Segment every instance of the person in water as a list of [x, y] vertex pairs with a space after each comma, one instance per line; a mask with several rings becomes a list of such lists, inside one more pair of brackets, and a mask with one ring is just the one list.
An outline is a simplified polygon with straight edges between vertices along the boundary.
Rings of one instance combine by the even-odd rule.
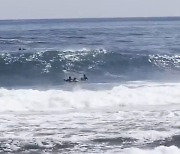
[[74, 77], [73, 80], [70, 75], [68, 79], [64, 79], [64, 81], [69, 82], [78, 82], [77, 78]]
[[88, 80], [87, 75], [86, 77], [85, 73], [81, 79], [81, 81], [85, 81]]
[[70, 75], [68, 79], [64, 79], [64, 81], [68, 82], [72, 82], [72, 79]]
[[73, 82], [78, 82], [77, 78], [74, 77], [73, 80]]
[[[73, 80], [70, 75], [68, 79], [64, 79], [64, 81], [69, 82], [78, 82], [77, 78], [74, 77]], [[81, 79], [81, 81], [85, 81], [88, 80], [87, 75], [86, 77], [85, 73]]]

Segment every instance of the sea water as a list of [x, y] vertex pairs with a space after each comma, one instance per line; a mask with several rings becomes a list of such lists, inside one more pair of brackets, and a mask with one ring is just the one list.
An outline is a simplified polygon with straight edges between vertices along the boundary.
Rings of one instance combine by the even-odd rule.
[[[81, 154], [85, 153], [130, 154], [180, 154], [180, 148], [180, 40], [180, 18], [128, 18], [126, 19], [89, 19], [47, 20], [18, 20], [0, 21], [0, 153], [35, 154], [45, 153], [50, 154], [62, 153], [66, 154], [73, 153]], [[79, 80], [85, 73], [89, 80], [73, 83], [63, 82], [68, 76], [75, 77]]]

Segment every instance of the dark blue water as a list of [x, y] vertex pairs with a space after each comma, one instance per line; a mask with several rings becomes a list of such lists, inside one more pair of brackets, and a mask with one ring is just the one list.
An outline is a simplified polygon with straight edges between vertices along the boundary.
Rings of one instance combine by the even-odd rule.
[[45, 20], [24, 20], [0, 21], [0, 86], [42, 85], [49, 85], [62, 84], [64, 83], [63, 79], [69, 76], [80, 78], [85, 73], [89, 78], [88, 82], [107, 82], [105, 83], [114, 82], [140, 80], [177, 80], [180, 73], [180, 19], [176, 17], [173, 21], [171, 18], [164, 18], [160, 20], [155, 20], [156, 18], [145, 18], [141, 19], [101, 19]]

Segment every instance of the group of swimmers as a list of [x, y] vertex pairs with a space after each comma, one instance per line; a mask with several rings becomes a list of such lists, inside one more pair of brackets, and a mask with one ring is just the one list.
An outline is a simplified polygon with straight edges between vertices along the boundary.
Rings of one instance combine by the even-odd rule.
[[[71, 78], [71, 77], [70, 75], [68, 79], [64, 79], [64, 81], [69, 82], [78, 82], [77, 78], [73, 77], [75, 78]], [[82, 78], [81, 77], [81, 81], [85, 81], [88, 80], [88, 79], [85, 74], [84, 74]]]

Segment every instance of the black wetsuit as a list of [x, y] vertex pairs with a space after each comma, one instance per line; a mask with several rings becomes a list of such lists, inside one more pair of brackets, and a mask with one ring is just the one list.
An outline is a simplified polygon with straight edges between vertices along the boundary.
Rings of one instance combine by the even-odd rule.
[[69, 79], [64, 79], [64, 81], [68, 82], [72, 82], [73, 81], [71, 77], [67, 78]]
[[84, 75], [82, 79], [81, 77], [81, 81], [85, 81], [89, 79], [85, 76], [87, 75]]

